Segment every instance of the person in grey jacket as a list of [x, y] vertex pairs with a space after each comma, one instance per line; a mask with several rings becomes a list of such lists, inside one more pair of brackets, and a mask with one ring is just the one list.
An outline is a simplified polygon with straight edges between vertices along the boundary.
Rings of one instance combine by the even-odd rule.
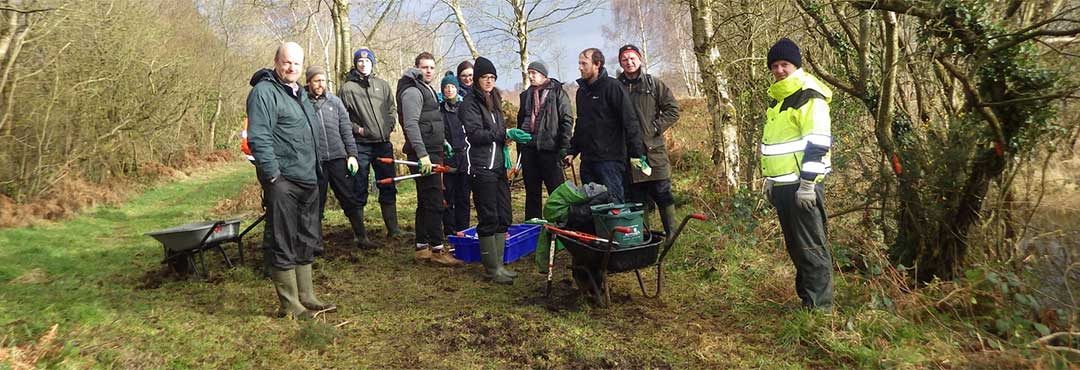
[[[356, 142], [359, 171], [354, 178], [356, 195], [360, 202], [359, 220], [363, 220], [363, 208], [367, 205], [369, 184], [369, 171], [374, 171], [376, 181], [396, 176], [396, 166], [378, 162], [374, 158], [385, 157], [394, 157], [394, 149], [389, 137], [395, 128], [395, 98], [389, 83], [373, 74], [376, 62], [375, 55], [370, 49], [360, 48], [354, 54], [354, 68], [347, 75], [339, 90], [338, 94], [348, 111]], [[397, 190], [392, 182], [388, 184], [377, 184], [379, 205], [388, 236], [398, 238], [410, 238], [412, 234], [399, 229], [397, 217], [396, 198]]]
[[314, 260], [314, 251], [321, 242], [316, 186], [321, 170], [319, 166], [320, 158], [316, 140], [323, 129], [315, 117], [314, 108], [299, 83], [304, 56], [302, 48], [296, 42], [282, 43], [275, 53], [273, 70], [263, 69], [256, 72], [249, 83], [253, 86], [246, 100], [246, 112], [249, 118], [248, 140], [259, 180], [262, 185], [267, 210], [263, 242], [264, 259], [270, 267], [280, 306], [279, 315], [308, 319], [314, 317], [314, 312], [335, 309], [335, 305], [322, 303], [314, 296], [311, 266]]
[[357, 172], [359, 167], [356, 155], [356, 145], [353, 137], [351, 124], [345, 107], [340, 99], [327, 91], [327, 77], [325, 69], [319, 66], [310, 66], [306, 71], [307, 90], [316, 110], [317, 117], [322, 126], [322, 134], [316, 138], [321, 160], [322, 175], [319, 179], [320, 220], [324, 212], [329, 186], [333, 191], [353, 229], [357, 246], [362, 249], [371, 249], [379, 246], [369, 240], [364, 227], [360, 202], [355, 193], [355, 185], [352, 178]]
[[623, 70], [616, 78], [626, 87], [638, 115], [642, 138], [651, 171], [650, 175], [639, 171], [631, 171], [631, 183], [628, 190], [628, 199], [633, 202], [646, 204], [647, 208], [646, 216], [652, 212], [653, 204], [658, 208], [661, 222], [665, 232], [670, 235], [675, 222], [675, 202], [671, 187], [670, 177], [671, 173], [664, 135], [665, 131], [674, 126], [679, 117], [679, 107], [670, 89], [659, 79], [645, 72], [640, 49], [632, 44], [628, 44], [619, 49], [619, 63]]
[[517, 145], [520, 157], [525, 187], [525, 219], [541, 218], [542, 197], [541, 190], [544, 185], [549, 195], [565, 181], [561, 164], [561, 160], [570, 148], [570, 139], [573, 127], [570, 98], [562, 88], [562, 83], [554, 78], [549, 78], [547, 68], [542, 62], [536, 61], [528, 65], [527, 74], [531, 86], [520, 94], [520, 103], [517, 118], [517, 127], [529, 134], [530, 139], [519, 141]]
[[442, 217], [445, 207], [442, 185], [442, 174], [432, 172], [434, 165], [443, 165], [445, 139], [444, 126], [435, 88], [431, 85], [435, 77], [435, 60], [433, 55], [424, 51], [414, 59], [414, 68], [407, 69], [397, 84], [398, 112], [406, 141], [403, 150], [409, 160], [420, 163], [411, 169], [413, 173], [419, 173], [425, 175], [415, 179], [418, 205], [415, 215], [416, 245], [414, 258], [419, 262], [431, 262], [445, 266], [460, 266], [464, 263], [452, 256], [444, 245], [444, 236], [442, 232]]

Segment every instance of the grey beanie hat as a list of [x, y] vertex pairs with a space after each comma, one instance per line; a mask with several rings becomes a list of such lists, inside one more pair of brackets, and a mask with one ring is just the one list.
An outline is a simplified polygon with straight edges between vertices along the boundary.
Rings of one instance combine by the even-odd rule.
[[548, 77], [549, 76], [547, 68], [544, 63], [543, 63], [539, 61], [535, 61], [533, 62], [532, 62], [528, 65], [527, 70], [534, 70], [542, 74], [546, 77]]

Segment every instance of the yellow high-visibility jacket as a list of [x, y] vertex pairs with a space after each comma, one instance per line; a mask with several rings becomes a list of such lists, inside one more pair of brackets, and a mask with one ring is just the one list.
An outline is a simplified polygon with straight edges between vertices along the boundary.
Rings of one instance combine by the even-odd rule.
[[820, 182], [831, 169], [829, 152], [832, 144], [830, 126], [829, 105], [833, 92], [816, 78], [799, 68], [786, 78], [771, 85], [767, 92], [777, 103], [767, 110], [766, 121], [763, 132], [761, 150], [762, 155], [761, 166], [762, 175], [778, 184], [795, 183], [802, 179], [810, 181]]

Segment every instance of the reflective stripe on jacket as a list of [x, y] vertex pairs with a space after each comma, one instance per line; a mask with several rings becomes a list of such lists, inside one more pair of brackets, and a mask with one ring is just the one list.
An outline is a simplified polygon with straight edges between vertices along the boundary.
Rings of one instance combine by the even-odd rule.
[[779, 183], [793, 183], [801, 179], [819, 182], [831, 171], [829, 151], [832, 143], [828, 105], [832, 96], [831, 90], [816, 78], [799, 68], [788, 77], [771, 85], [767, 92], [777, 103], [767, 110], [766, 121], [763, 131], [761, 150], [762, 155], [761, 168], [763, 176]]

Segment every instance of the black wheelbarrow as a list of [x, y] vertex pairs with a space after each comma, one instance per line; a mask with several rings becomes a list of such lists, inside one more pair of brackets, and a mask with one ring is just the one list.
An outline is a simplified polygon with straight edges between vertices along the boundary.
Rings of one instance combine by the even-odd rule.
[[244, 262], [242, 239], [250, 230], [264, 220], [265, 214], [241, 232], [239, 231], [240, 219], [196, 222], [143, 234], [153, 237], [162, 244], [164, 251], [164, 258], [161, 263], [167, 264], [177, 273], [184, 275], [194, 272], [196, 276], [207, 278], [209, 274], [207, 269], [203, 252], [207, 250], [214, 250], [220, 253], [227, 266], [231, 268], [235, 266], [223, 249], [222, 244], [231, 242], [237, 245], [240, 265]]
[[[647, 231], [644, 243], [631, 246], [622, 246], [613, 240], [604, 239], [586, 234], [549, 227], [555, 237], [562, 242], [567, 251], [571, 254], [572, 260], [571, 269], [578, 288], [591, 297], [602, 307], [607, 307], [610, 303], [609, 280], [607, 276], [611, 274], [633, 271], [636, 275], [640, 290], [645, 297], [650, 298], [659, 297], [662, 289], [662, 266], [664, 259], [691, 218], [704, 221], [708, 218], [701, 214], [692, 214], [684, 217], [681, 223], [670, 236], [658, 231]], [[651, 295], [646, 289], [640, 270], [655, 266], [657, 275], [655, 290]], [[611, 234], [631, 232], [629, 227], [614, 227]]]

